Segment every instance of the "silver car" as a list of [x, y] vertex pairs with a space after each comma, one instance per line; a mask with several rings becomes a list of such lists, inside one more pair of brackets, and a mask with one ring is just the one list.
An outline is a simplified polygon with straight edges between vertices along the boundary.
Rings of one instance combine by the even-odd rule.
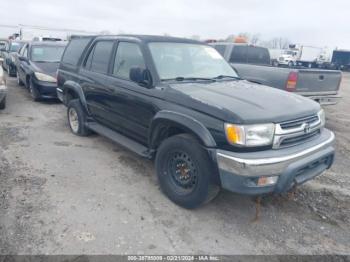
[[0, 110], [3, 109], [5, 109], [6, 105], [6, 101], [7, 89], [5, 76], [2, 68], [0, 66]]

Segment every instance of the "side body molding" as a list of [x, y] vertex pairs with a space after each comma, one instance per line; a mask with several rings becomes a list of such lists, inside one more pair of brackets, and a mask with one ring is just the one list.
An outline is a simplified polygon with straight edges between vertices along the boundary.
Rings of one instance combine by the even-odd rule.
[[201, 140], [206, 147], [216, 147], [216, 143], [214, 139], [208, 129], [200, 122], [194, 118], [190, 116], [176, 112], [164, 110], [158, 112], [153, 119], [151, 125], [148, 137], [149, 137], [149, 144], [151, 148], [153, 148], [160, 130], [159, 129], [161, 125], [159, 124], [166, 122], [175, 124], [175, 125], [193, 133]]

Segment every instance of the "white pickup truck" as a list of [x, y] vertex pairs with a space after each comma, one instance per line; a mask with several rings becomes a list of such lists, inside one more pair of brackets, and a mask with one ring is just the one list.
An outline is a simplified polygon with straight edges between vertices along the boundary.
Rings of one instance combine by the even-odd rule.
[[335, 70], [327, 70], [303, 68], [289, 68], [275, 67], [271, 66], [269, 50], [266, 48], [244, 44], [240, 44], [221, 42], [217, 42], [211, 44], [231, 65], [234, 68], [241, 78], [246, 79], [252, 82], [262, 84], [302, 95], [312, 99], [318, 102], [322, 105], [328, 105], [335, 104], [339, 101], [340, 97], [338, 93], [341, 81], [342, 75], [341, 71]]

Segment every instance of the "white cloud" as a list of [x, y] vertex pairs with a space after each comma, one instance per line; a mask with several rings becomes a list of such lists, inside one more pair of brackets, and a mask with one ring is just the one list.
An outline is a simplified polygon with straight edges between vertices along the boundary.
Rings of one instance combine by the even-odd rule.
[[[91, 0], [53, 0], [49, 1], [43, 0], [18, 0], [16, 1], [2, 1], [0, 12], [1, 24], [26, 24], [62, 28], [70, 28], [91, 31], [98, 31], [107, 30], [114, 33], [122, 32], [145, 34], [161, 34], [166, 33], [178, 36], [184, 36], [199, 35], [203, 38], [222, 38], [228, 35], [243, 32], [258, 33], [265, 39], [277, 36], [287, 37], [295, 42], [322, 46], [350, 48], [350, 32], [347, 28], [350, 21], [348, 13], [350, 9], [350, 1], [344, 0], [264, 0], [242, 0], [238, 1], [222, 0], [127, 0]], [[0, 36], [7, 36], [10, 29], [0, 28]]]

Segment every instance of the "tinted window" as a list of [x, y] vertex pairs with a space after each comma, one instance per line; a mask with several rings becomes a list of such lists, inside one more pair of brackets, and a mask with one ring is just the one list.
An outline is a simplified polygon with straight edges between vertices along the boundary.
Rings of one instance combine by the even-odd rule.
[[28, 57], [28, 46], [24, 46], [26, 47], [24, 48], [22, 56], [24, 57]]
[[246, 63], [247, 59], [246, 56], [247, 46], [234, 46], [231, 54], [230, 59], [229, 61], [233, 63]]
[[118, 44], [118, 47], [114, 63], [113, 75], [117, 76], [122, 78], [129, 79], [129, 75], [130, 69], [134, 67], [145, 68], [145, 64], [142, 53], [138, 45], [134, 43], [132, 43], [122, 42]]
[[97, 43], [94, 48], [93, 55], [90, 68], [92, 71], [102, 73], [107, 73], [108, 69], [109, 62], [113, 47], [114, 42], [110, 41], [100, 41], [102, 42], [97, 42]]
[[63, 56], [62, 61], [64, 63], [73, 65], [77, 65], [79, 61], [79, 59], [85, 48], [87, 46], [91, 39], [89, 38], [75, 38], [77, 39], [72, 39], [66, 49]]
[[18, 52], [19, 50], [25, 43], [17, 42], [12, 42], [10, 45], [9, 51], [12, 52]]
[[270, 64], [270, 58], [269, 54], [268, 49], [260, 47], [247, 47], [247, 63], [256, 64]]
[[226, 45], [215, 45], [214, 48], [223, 56], [224, 56], [226, 48]]
[[60, 61], [65, 47], [63, 46], [33, 46], [31, 50], [31, 60], [34, 62], [58, 62]]

